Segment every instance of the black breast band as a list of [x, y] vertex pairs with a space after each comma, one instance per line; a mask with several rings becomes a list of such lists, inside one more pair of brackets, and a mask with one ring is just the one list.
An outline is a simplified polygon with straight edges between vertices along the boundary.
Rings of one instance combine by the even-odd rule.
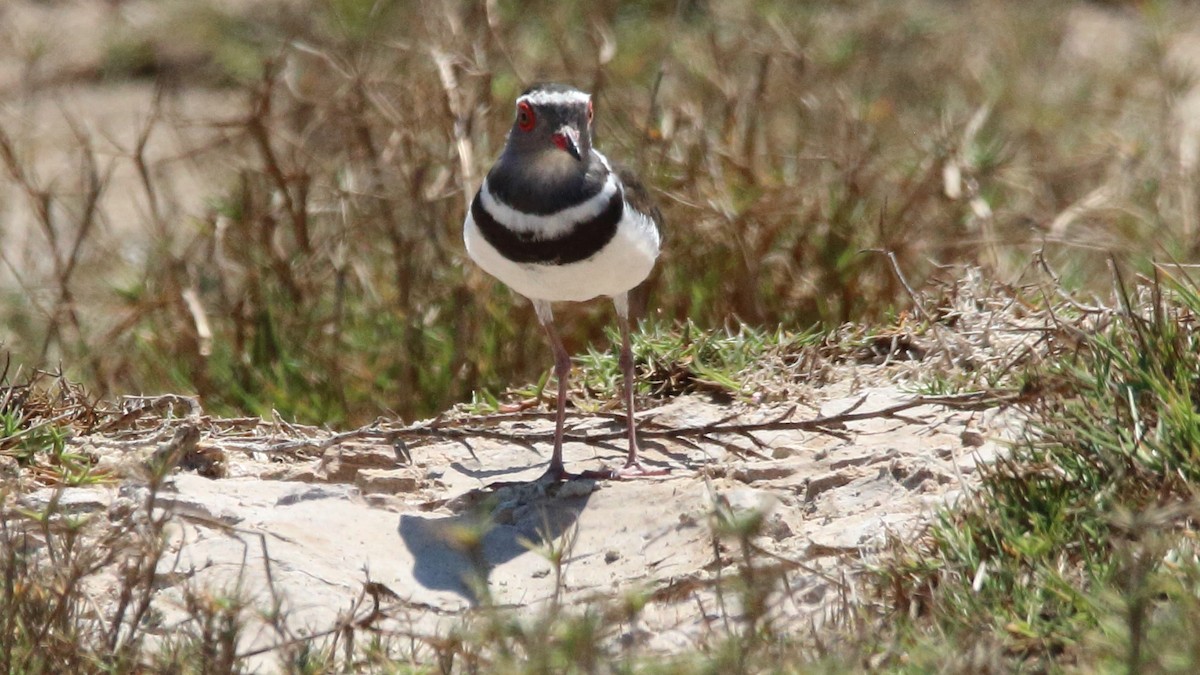
[[534, 232], [519, 232], [511, 230], [495, 219], [482, 203], [481, 195], [477, 194], [471, 206], [471, 213], [475, 223], [485, 240], [506, 258], [514, 262], [561, 265], [583, 261], [598, 253], [615, 235], [624, 212], [624, 198], [621, 190], [616, 190], [602, 211], [592, 218], [575, 224], [564, 234], [554, 238], [544, 239], [538, 238]]

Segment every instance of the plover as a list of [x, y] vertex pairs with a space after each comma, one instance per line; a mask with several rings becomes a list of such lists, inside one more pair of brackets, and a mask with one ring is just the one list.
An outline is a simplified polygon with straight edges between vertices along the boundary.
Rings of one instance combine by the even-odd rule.
[[527, 89], [516, 101], [515, 118], [502, 153], [488, 173], [470, 207], [463, 229], [467, 253], [481, 268], [532, 302], [554, 352], [558, 390], [553, 455], [543, 479], [559, 480], [574, 477], [566, 472], [561, 458], [570, 359], [555, 328], [552, 302], [582, 302], [602, 296], [613, 298], [622, 338], [620, 354], [628, 428], [628, 452], [623, 469], [577, 475], [617, 477], [666, 473], [647, 469], [639, 460], [634, 413], [634, 367], [631, 350], [628, 292], [648, 277], [660, 252], [659, 214], [640, 183], [593, 148], [593, 103], [590, 94], [562, 84], [540, 84]]

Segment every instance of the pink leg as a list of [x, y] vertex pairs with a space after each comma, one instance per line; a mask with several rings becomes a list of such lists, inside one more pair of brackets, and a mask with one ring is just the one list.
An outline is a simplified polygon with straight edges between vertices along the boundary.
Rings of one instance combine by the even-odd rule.
[[625, 296], [619, 296], [614, 299], [617, 311], [622, 340], [619, 362], [623, 374], [624, 395], [627, 417], [628, 455], [624, 466], [620, 471], [614, 473], [614, 477], [626, 477], [664, 475], [669, 474], [669, 469], [648, 469], [639, 461], [635, 416], [635, 374], [631, 343], [631, 332], [628, 317], [627, 300]]
[[555, 358], [554, 371], [558, 386], [556, 408], [556, 420], [553, 452], [549, 467], [542, 478], [557, 481], [571, 478], [565, 471], [562, 453], [565, 419], [565, 408], [570, 367], [570, 358], [554, 326], [552, 313], [549, 304], [538, 301], [534, 303], [538, 316], [547, 334]]
[[578, 478], [615, 479], [630, 477], [664, 475], [670, 472], [666, 469], [648, 469], [639, 461], [634, 410], [635, 377], [626, 296], [619, 296], [613, 299], [616, 304], [622, 339], [619, 361], [623, 374], [624, 396], [627, 413], [627, 433], [629, 448], [624, 468], [617, 470], [586, 471], [578, 474], [567, 473], [563, 461], [563, 444], [565, 421], [565, 408], [570, 367], [570, 358], [553, 323], [553, 316], [550, 304], [543, 301], [534, 301], [537, 315], [545, 330], [555, 357], [554, 373], [558, 381], [558, 387], [553, 454], [549, 466], [539, 481], [560, 481]]

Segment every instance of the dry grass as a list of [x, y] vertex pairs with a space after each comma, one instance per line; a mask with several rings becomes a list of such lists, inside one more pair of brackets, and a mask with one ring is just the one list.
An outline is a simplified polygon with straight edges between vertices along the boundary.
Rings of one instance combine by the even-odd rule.
[[[1035, 7], [980, 1], [948, 9], [933, 1], [799, 8], [773, 3], [671, 4], [557, 3], [521, 10], [443, 2], [412, 9], [345, 0], [272, 14], [261, 7], [238, 15], [196, 11], [182, 49], [153, 29], [122, 38], [102, 76], [156, 76], [169, 85], [124, 158], [99, 157], [82, 125], [76, 138], [80, 170], [67, 181], [45, 181], [25, 169], [36, 148], [0, 128], [0, 158], [43, 241], [50, 269], [20, 278], [22, 298], [7, 303], [4, 340], [26, 364], [58, 359], [97, 392], [195, 390], [212, 409], [270, 412], [317, 422], [362, 421], [385, 411], [425, 415], [482, 389], [533, 378], [546, 365], [530, 309], [469, 264], [459, 244], [464, 205], [502, 143], [512, 99], [530, 79], [562, 79], [596, 91], [600, 146], [639, 169], [657, 194], [668, 223], [668, 249], [650, 285], [646, 316], [660, 323], [690, 318], [703, 329], [731, 321], [799, 327], [881, 316], [908, 299], [885, 251], [916, 286], [940, 263], [971, 260], [1004, 278], [1040, 250], [1086, 288], [1112, 250], [1134, 265], [1152, 255], [1190, 256], [1195, 200], [1183, 95], [1191, 90], [1182, 52], [1195, 13], [1176, 3], [1134, 8]], [[221, 189], [203, 214], [181, 213], [145, 152], [146, 138], [178, 126], [173, 99], [190, 80], [242, 100], [241, 115], [212, 122], [220, 140], [195, 152], [226, 157]], [[101, 235], [107, 172], [118, 162], [132, 162], [141, 177], [145, 221], [122, 231], [142, 261], [129, 268], [111, 264], [114, 247]], [[607, 307], [575, 313], [567, 342], [576, 350], [600, 338]], [[1086, 42], [1113, 24], [1124, 39], [1106, 54]], [[183, 19], [166, 11], [155, 25], [165, 30]], [[121, 71], [130, 52], [146, 57]]]
[[[914, 298], [935, 322], [880, 325], [875, 333], [799, 344], [790, 336], [728, 335], [694, 351], [689, 337], [643, 336], [636, 347], [668, 372], [715, 369], [732, 381], [755, 382], [754, 353], [785, 384], [797, 375], [777, 367], [781, 357], [798, 364], [879, 358], [911, 361], [916, 385], [965, 393], [945, 400], [962, 406], [1018, 405], [1030, 425], [1009, 458], [984, 472], [982, 490], [946, 510], [917, 543], [892, 542], [867, 573], [848, 561], [838, 598], [820, 631], [800, 632], [774, 616], [790, 600], [783, 579], [805, 562], [759, 548], [763, 519], [716, 500], [708, 521], [715, 559], [730, 563], [709, 577], [683, 577], [651, 591], [598, 594], [583, 608], [552, 604], [534, 616], [520, 616], [486, 602], [447, 630], [429, 633], [394, 627], [410, 607], [368, 579], [358, 600], [336, 624], [300, 636], [287, 629], [282, 611], [252, 609], [233, 580], [226, 590], [186, 587], [181, 597], [189, 617], [164, 637], [149, 600], [172, 565], [164, 556], [170, 512], [156, 507], [158, 488], [183, 455], [159, 450], [146, 465], [148, 488], [89, 518], [60, 505], [22, 502], [21, 479], [61, 485], [70, 468], [57, 462], [53, 436], [29, 433], [52, 425], [65, 434], [105, 429], [124, 438], [167, 439], [200, 425], [223, 448], [275, 454], [374, 436], [420, 443], [427, 435], [487, 434], [486, 418], [471, 415], [406, 429], [370, 426], [347, 434], [249, 419], [211, 419], [182, 396], [148, 400], [113, 410], [94, 407], [71, 385], [44, 374], [3, 383], [4, 454], [21, 447], [20, 473], [0, 511], [1, 561], [0, 616], [10, 617], [0, 640], [0, 658], [17, 670], [229, 672], [245, 668], [260, 652], [239, 651], [239, 638], [253, 622], [276, 632], [270, 655], [285, 672], [347, 672], [413, 668], [420, 672], [758, 672], [788, 664], [796, 669], [977, 672], [1045, 671], [1068, 667], [1135, 672], [1188, 672], [1196, 662], [1196, 641], [1188, 628], [1198, 612], [1194, 454], [1200, 445], [1195, 402], [1200, 365], [1194, 345], [1200, 298], [1184, 270], [1170, 269], [1161, 279], [1113, 280], [1122, 293], [1112, 303], [1082, 304], [1048, 274], [1029, 270], [1027, 284], [1014, 288], [962, 281]], [[620, 638], [645, 607], [699, 590], [715, 593], [722, 606], [742, 608], [712, 623], [698, 653], [665, 658], [627, 652]], [[571, 548], [570, 531], [535, 548], [558, 576]], [[484, 527], [462, 527], [460, 543], [468, 552], [482, 542]], [[88, 591], [99, 581], [112, 585], [114, 602], [96, 603]], [[661, 429], [662, 434], [705, 433], [701, 429]], [[693, 376], [692, 386], [710, 387], [713, 381]]]
[[[171, 6], [142, 31], [115, 31], [106, 61], [51, 77], [31, 77], [4, 96], [17, 103], [56, 88], [153, 77], [162, 94], [134, 143], [111, 155], [85, 123], [72, 127], [72, 166], [49, 176], [37, 170], [38, 140], [0, 123], [1, 196], [28, 243], [0, 254], [11, 280], [0, 303], [0, 339], [24, 367], [59, 363], [97, 395], [180, 390], [199, 395], [211, 411], [246, 411], [339, 426], [389, 412], [415, 417], [537, 375], [549, 363], [529, 307], [468, 264], [459, 244], [463, 208], [502, 143], [514, 95], [535, 78], [567, 80], [597, 93], [600, 147], [642, 172], [667, 217], [667, 251], [648, 288], [644, 370], [732, 389], [707, 373], [652, 361], [656, 355], [702, 353], [691, 344], [653, 341], [682, 331], [724, 329], [785, 351], [789, 346], [732, 329], [738, 319], [794, 336], [811, 326], [894, 318], [896, 322], [835, 349], [914, 353], [912, 322], [930, 354], [958, 358], [938, 336], [954, 312], [930, 299], [897, 316], [945, 263], [968, 262], [1013, 285], [1038, 262], [1063, 272], [1041, 291], [1005, 299], [1032, 313], [1053, 311], [1045, 361], [1008, 358], [949, 381], [935, 367], [920, 385], [938, 393], [1002, 386], [1024, 395], [1037, 434], [994, 474], [972, 508], [949, 514], [918, 548], [898, 547], [876, 581], [876, 606], [844, 615], [845, 635], [774, 635], [754, 612], [707, 655], [644, 668], [669, 672], [749, 672], [792, 660], [843, 668], [978, 672], [1071, 667], [1161, 671], [1195, 666], [1195, 463], [1195, 283], [1120, 283], [1156, 259], [1189, 262], [1197, 255], [1196, 9], [1183, 2], [1047, 4], [918, 0], [801, 6], [780, 2], [538, 3], [520, 8], [442, 1], [417, 6], [329, 0], [233, 12]], [[199, 588], [189, 597], [196, 630], [152, 653], [139, 651], [162, 540], [151, 492], [113, 531], [123, 544], [81, 548], [76, 520], [53, 509], [34, 514], [5, 506], [0, 529], [0, 668], [25, 671], [234, 668], [240, 602]], [[532, 658], [545, 669], [596, 670], [604, 637], [630, 608], [617, 604], [612, 614], [552, 615], [524, 624], [498, 614], [431, 642], [432, 660], [446, 670], [521, 669]], [[8, 377], [0, 401], [0, 455], [45, 484], [94, 481], [89, 459], [65, 455], [61, 434], [96, 423], [88, 399], [58, 379]], [[189, 90], [202, 85], [239, 101], [239, 114], [203, 122], [214, 135], [191, 153], [221, 160], [221, 177], [201, 213], [184, 209], [146, 144], [190, 124], [176, 114]], [[116, 229], [108, 213], [113, 171], [127, 164], [138, 174], [142, 220]], [[771, 573], [750, 553], [725, 588], [753, 608], [771, 604]], [[116, 566], [121, 600], [115, 616], [94, 612], [78, 592], [81, 579]], [[601, 340], [608, 309], [575, 312], [567, 341], [576, 352]], [[331, 653], [304, 641], [283, 657], [297, 673], [335, 670]], [[384, 645], [346, 656], [345, 668], [398, 667]], [[754, 528], [714, 516], [715, 532], [746, 552]], [[593, 393], [604, 394], [612, 361], [590, 356]], [[731, 351], [714, 374], [727, 376], [755, 353]]]

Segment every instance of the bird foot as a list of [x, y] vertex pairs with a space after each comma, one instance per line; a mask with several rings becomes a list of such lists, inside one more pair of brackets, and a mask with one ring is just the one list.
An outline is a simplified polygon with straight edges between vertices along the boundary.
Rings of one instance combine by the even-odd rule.
[[579, 473], [577, 477], [601, 480], [621, 480], [637, 478], [666, 476], [670, 474], [670, 468], [649, 468], [638, 461], [626, 462], [624, 467], [617, 469], [607, 468]]
[[579, 480], [622, 480], [636, 478], [665, 476], [670, 475], [670, 468], [655, 469], [647, 467], [638, 461], [628, 463], [620, 469], [606, 468], [595, 470], [587, 470], [576, 473], [567, 472], [563, 466], [551, 466], [538, 478], [532, 481], [511, 481], [491, 483], [486, 487], [490, 490], [533, 484], [545, 484], [558, 483]]
[[670, 474], [670, 468], [651, 468], [647, 467], [637, 460], [627, 463], [623, 468], [616, 472], [614, 478], [618, 479], [665, 476]]
[[581, 475], [568, 473], [562, 465], [556, 466], [552, 464], [539, 478], [534, 481], [536, 483], [551, 483], [567, 481], [582, 477]]
[[665, 476], [670, 474], [670, 468], [653, 469], [647, 467], [640, 462], [634, 461], [619, 469], [615, 469], [606, 467], [598, 470], [587, 470], [572, 474], [561, 467], [551, 467], [539, 478], [535, 482], [543, 483], [562, 482], [577, 480], [621, 480], [635, 478]]

